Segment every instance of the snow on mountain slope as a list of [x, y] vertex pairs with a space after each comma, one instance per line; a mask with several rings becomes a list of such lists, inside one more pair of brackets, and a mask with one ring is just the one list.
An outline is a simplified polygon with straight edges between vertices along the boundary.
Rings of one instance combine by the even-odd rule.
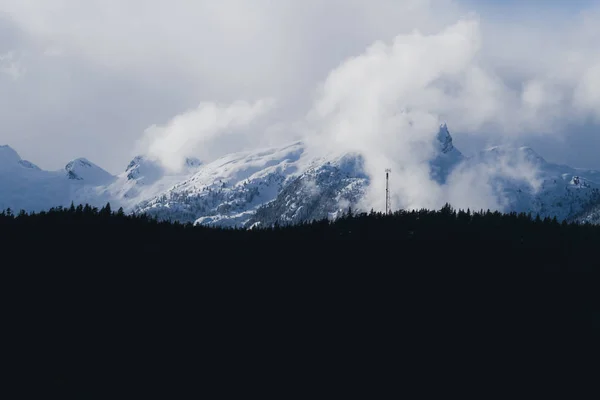
[[0, 210], [11, 208], [15, 213], [22, 209], [30, 211], [40, 211], [55, 206], [68, 204], [73, 191], [64, 171], [44, 171], [32, 163], [21, 159], [17, 152], [8, 146], [0, 146]]
[[585, 223], [596, 224], [596, 225], [600, 224], [600, 200], [594, 204], [592, 204], [586, 208], [573, 219], [575, 221], [579, 223]]
[[[560, 220], [572, 220], [585, 209], [600, 200], [600, 171], [577, 169], [548, 162], [529, 147], [495, 146], [484, 150], [465, 162], [478, 167], [504, 168], [503, 176], [492, 179], [492, 184], [498, 191], [498, 195], [507, 200], [505, 211], [530, 212], [534, 215], [539, 213], [541, 217], [556, 217]], [[505, 171], [510, 168], [518, 168], [525, 162], [532, 166], [534, 175], [525, 180], [522, 176], [512, 177]]]
[[[303, 143], [297, 142], [282, 148], [266, 149], [261, 151], [238, 153], [226, 156], [200, 169], [197, 174], [149, 201], [142, 202], [135, 210], [157, 216], [161, 219], [172, 219], [200, 224], [227, 226], [255, 226], [259, 224], [271, 225], [277, 222], [281, 224], [332, 217], [357, 205], [366, 192], [370, 180], [364, 171], [364, 161], [360, 154], [332, 154], [324, 157], [314, 158], [306, 154]], [[438, 134], [439, 155], [431, 162], [432, 172], [441, 182], [445, 180], [453, 167], [463, 161], [464, 157], [454, 146], [446, 125], [442, 125]]]
[[40, 211], [59, 206], [68, 206], [71, 202], [80, 203], [88, 203], [98, 207], [110, 199], [97, 196], [98, 190], [91, 190], [91, 188], [102, 187], [115, 181], [116, 177], [84, 158], [79, 158], [68, 163], [63, 170], [51, 171], [43, 170], [31, 162], [22, 159], [16, 151], [7, 145], [0, 147], [0, 211], [9, 208], [15, 211]]
[[[357, 208], [365, 194], [370, 183], [369, 176], [365, 173], [364, 160], [360, 153], [328, 156], [327, 158], [313, 160], [312, 165], [306, 171], [290, 180], [274, 201], [259, 208], [256, 213], [248, 222], [250, 226], [295, 223], [326, 218], [333, 219], [352, 208], [356, 211], [367, 211]], [[447, 127], [444, 123], [439, 129], [436, 142], [437, 154], [430, 162], [431, 178], [441, 184], [445, 183], [452, 170], [466, 159], [453, 145], [453, 141]]]
[[107, 188], [107, 192], [114, 198], [118, 198], [126, 204], [132, 207], [138, 202], [152, 197], [163, 191], [168, 189], [186, 176], [186, 170], [180, 174], [170, 174], [156, 161], [140, 156], [136, 156], [128, 165], [124, 173], [120, 174], [117, 181], [112, 185]]
[[[560, 220], [572, 220], [597, 203], [600, 216], [600, 171], [577, 169], [548, 162], [528, 147], [497, 146], [484, 150], [472, 157], [466, 157], [453, 146], [452, 138], [445, 123], [437, 134], [438, 154], [430, 161], [431, 177], [439, 183], [444, 184], [457, 167], [489, 171], [489, 184], [496, 192], [498, 203], [504, 205], [503, 211], [529, 212], [545, 217], [556, 217]], [[321, 163], [290, 182], [280, 193], [274, 201], [258, 209], [256, 215], [249, 221], [250, 225], [298, 222], [331, 216], [350, 206], [355, 208], [369, 183], [369, 179], [362, 172], [360, 155], [354, 155], [355, 168], [344, 168], [334, 162]], [[345, 159], [353, 159], [350, 154]]]
[[185, 222], [196, 222], [202, 224], [217, 224], [223, 226], [243, 225], [252, 215], [258, 207], [275, 198], [288, 178], [300, 170], [307, 161], [303, 156], [304, 149], [301, 143], [294, 143], [283, 148], [267, 149], [251, 152], [234, 153], [220, 158], [202, 167], [194, 174], [156, 197], [142, 202], [135, 208], [135, 212], [144, 212], [162, 219], [173, 219]]
[[10, 168], [14, 168], [21, 160], [21, 158], [16, 151], [7, 145], [2, 145], [0, 148], [0, 170], [4, 170]]
[[292, 224], [301, 222], [326, 218], [335, 218], [340, 212], [344, 212], [355, 206], [364, 195], [370, 179], [364, 174], [363, 159], [359, 154], [348, 154], [323, 163], [315, 163], [304, 172], [295, 176], [291, 176], [287, 183], [274, 200], [259, 208], [246, 224], [250, 226], [264, 225], [271, 226], [276, 223], [281, 224]]
[[[101, 206], [110, 202], [114, 209], [122, 206], [127, 212], [146, 213], [163, 219], [223, 226], [250, 226], [293, 223], [336, 216], [350, 207], [355, 209], [366, 192], [370, 182], [364, 171], [364, 160], [360, 154], [334, 154], [319, 158], [310, 157], [301, 141], [286, 146], [229, 154], [207, 164], [193, 157], [186, 160], [184, 169], [176, 173], [168, 172], [157, 162], [143, 156], [135, 157], [120, 175], [114, 176], [85, 159], [76, 159], [58, 171], [45, 171], [23, 159], [9, 146], [0, 146], [0, 209], [38, 211], [57, 206], [68, 206], [71, 202]], [[465, 157], [455, 146], [446, 124], [440, 126], [436, 143], [439, 153], [430, 161], [431, 177], [442, 186], [462, 168], [491, 172], [480, 179], [489, 179], [505, 211], [529, 212], [560, 219], [600, 222], [600, 171], [586, 170], [549, 163], [528, 147], [496, 146], [482, 151], [472, 157]], [[530, 165], [532, 176], [511, 173], [526, 164]], [[496, 169], [502, 173], [494, 175]]]
[[123, 207], [126, 212], [132, 212], [138, 204], [161, 194], [192, 175], [200, 168], [201, 163], [198, 159], [190, 158], [186, 160], [185, 167], [182, 171], [175, 173], [170, 172], [163, 168], [158, 162], [143, 156], [136, 156], [127, 166], [124, 172], [111, 179], [108, 184], [101, 185], [87, 184], [80, 188], [74, 195], [75, 203], [105, 204], [109, 201], [114, 208]]

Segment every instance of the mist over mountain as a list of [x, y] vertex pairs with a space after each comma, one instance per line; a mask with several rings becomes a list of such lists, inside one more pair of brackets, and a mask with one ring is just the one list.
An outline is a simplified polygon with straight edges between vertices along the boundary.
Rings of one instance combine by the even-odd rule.
[[[358, 151], [314, 155], [304, 142], [296, 142], [283, 146], [229, 154], [206, 164], [194, 157], [187, 158], [184, 165], [176, 171], [170, 170], [148, 156], [141, 155], [134, 158], [119, 175], [113, 176], [92, 162], [82, 158], [68, 162], [63, 170], [45, 171], [22, 159], [15, 150], [7, 146], [0, 147], [0, 209], [40, 211], [53, 207], [87, 203], [100, 207], [109, 202], [113, 208], [123, 207], [126, 213], [146, 213], [160, 219], [206, 225], [245, 227], [279, 224], [291, 224], [327, 218], [334, 219], [350, 210], [357, 212], [381, 209], [384, 191], [373, 192], [374, 177], [366, 167], [364, 154]], [[600, 204], [600, 171], [585, 170], [549, 163], [529, 147], [493, 146], [468, 157], [458, 150], [446, 124], [441, 124], [432, 139], [431, 159], [419, 167], [428, 171], [423, 181], [413, 180], [407, 184], [417, 185], [406, 192], [407, 197], [403, 199], [401, 190], [393, 197], [392, 209], [414, 209], [440, 207], [447, 203], [463, 209], [525, 212], [566, 220], [594, 220], [595, 210]], [[392, 170], [389, 186], [403, 188], [407, 182], [396, 183], [403, 175]], [[424, 188], [432, 197], [420, 204], [410, 193], [420, 193]], [[402, 166], [402, 160], [394, 160], [395, 164]]]

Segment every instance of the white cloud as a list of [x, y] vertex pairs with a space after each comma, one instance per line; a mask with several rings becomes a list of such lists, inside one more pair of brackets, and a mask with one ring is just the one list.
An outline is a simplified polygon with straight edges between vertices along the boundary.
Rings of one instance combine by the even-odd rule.
[[[391, 44], [376, 42], [360, 55], [349, 59], [331, 72], [319, 90], [314, 106], [309, 115], [310, 128], [305, 139], [311, 152], [333, 151], [361, 153], [365, 159], [366, 172], [371, 178], [371, 187], [362, 207], [382, 209], [386, 167], [392, 169], [391, 190], [395, 208], [439, 208], [449, 200], [461, 206], [501, 209], [504, 205], [499, 194], [498, 177], [522, 178], [531, 183], [536, 169], [524, 160], [509, 166], [505, 163], [483, 167], [463, 166], [453, 174], [446, 185], [441, 185], [431, 178], [429, 163], [436, 151], [434, 139], [442, 119], [448, 117], [459, 120], [462, 128], [476, 131], [490, 122], [503, 122], [498, 118], [509, 113], [502, 100], [510, 96], [505, 86], [478, 63], [477, 56], [482, 44], [478, 18], [469, 16], [435, 34], [425, 35], [417, 31], [396, 37]], [[525, 92], [526, 100], [534, 103], [537, 110], [546, 101], [539, 86]]]
[[457, 208], [477, 210], [505, 210], [509, 200], [503, 190], [507, 181], [512, 182], [511, 186], [518, 182], [525, 188], [531, 189], [535, 192], [540, 189], [542, 181], [538, 175], [539, 171], [534, 159], [527, 148], [522, 148], [518, 151], [504, 151], [501, 147], [487, 154], [488, 158], [478, 157], [474, 160], [469, 160], [458, 166], [448, 178], [447, 183], [443, 185], [443, 201], [448, 202]]
[[163, 126], [154, 125], [146, 129], [144, 136], [138, 144], [138, 151], [160, 161], [165, 168], [176, 172], [182, 168], [186, 157], [193, 157], [202, 156], [204, 161], [211, 157], [211, 150], [215, 150], [215, 143], [219, 141], [228, 140], [227, 134], [233, 129], [247, 126], [257, 118], [269, 111], [275, 103], [269, 99], [264, 99], [251, 103], [238, 101], [228, 105], [223, 105], [212, 103], [202, 103], [197, 108], [178, 115]]
[[581, 78], [574, 91], [574, 103], [577, 108], [584, 113], [591, 113], [600, 122], [600, 60], [595, 64], [591, 65], [586, 69]]

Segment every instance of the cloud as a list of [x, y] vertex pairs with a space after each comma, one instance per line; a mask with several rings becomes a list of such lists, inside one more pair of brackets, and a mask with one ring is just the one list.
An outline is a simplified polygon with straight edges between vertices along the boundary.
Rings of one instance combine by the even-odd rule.
[[274, 101], [270, 99], [262, 99], [252, 103], [238, 101], [228, 105], [224, 105], [213, 103], [202, 103], [196, 108], [176, 116], [163, 126], [153, 125], [146, 130], [138, 146], [140, 152], [161, 162], [164, 167], [175, 172], [180, 170], [184, 165], [185, 157], [202, 157], [202, 161], [208, 161], [220, 141], [227, 141], [231, 139], [226, 136], [233, 129], [245, 127], [270, 110], [274, 105]]
[[393, 174], [391, 191], [397, 207], [405, 208], [434, 207], [442, 196], [442, 190], [430, 177], [429, 162], [434, 155], [434, 138], [441, 119], [435, 110], [446, 93], [435, 83], [444, 79], [451, 80], [468, 69], [480, 45], [477, 19], [472, 17], [460, 21], [436, 34], [424, 35], [417, 31], [396, 37], [392, 43], [376, 42], [360, 55], [349, 59], [332, 71], [319, 89], [314, 105], [308, 116], [311, 128], [305, 139], [312, 153], [333, 150], [340, 152], [360, 152], [364, 158], [366, 172], [371, 178], [371, 184], [363, 208], [383, 209], [382, 195], [385, 185], [383, 170], [391, 167]]
[[[395, 207], [408, 209], [438, 208], [448, 201], [467, 207], [501, 209], [506, 205], [499, 186], [502, 178], [523, 180], [535, 187], [535, 167], [525, 159], [509, 160], [499, 159], [493, 164], [466, 164], [457, 169], [446, 184], [440, 184], [431, 177], [430, 163], [438, 151], [435, 139], [440, 122], [447, 117], [462, 120], [462, 126], [476, 130], [491, 122], [500, 122], [498, 115], [506, 115], [502, 99], [509, 96], [505, 87], [478, 62], [477, 56], [482, 44], [479, 19], [472, 14], [436, 33], [425, 35], [417, 31], [404, 35], [399, 35], [389, 44], [379, 41], [368, 47], [363, 54], [348, 59], [330, 73], [317, 92], [314, 105], [308, 115], [309, 127], [305, 139], [311, 153], [336, 152], [358, 152], [364, 157], [366, 172], [371, 177], [371, 185], [361, 208], [384, 209], [385, 168], [392, 168], [391, 193]], [[533, 111], [558, 102], [543, 85], [530, 83], [523, 95]]]
[[0, 54], [0, 71], [8, 76], [13, 80], [16, 80], [23, 75], [24, 71], [13, 51], [4, 54]]
[[539, 166], [536, 162], [536, 158], [528, 148], [523, 147], [519, 149], [496, 147], [471, 160], [467, 160], [458, 166], [449, 176], [446, 183], [442, 186], [444, 202], [448, 202], [457, 208], [477, 210], [506, 210], [509, 205], [516, 207], [520, 204], [510, 204], [511, 200], [503, 190], [508, 186], [514, 188], [515, 183], [519, 184], [522, 188], [536, 192], [540, 190], [542, 182], [539, 173]]
[[[456, 169], [444, 185], [431, 178], [430, 162], [436, 154], [435, 138], [440, 122], [451, 119], [464, 131], [480, 135], [483, 128], [496, 125], [507, 136], [520, 134], [534, 126], [539, 127], [556, 120], [555, 115], [566, 99], [560, 87], [542, 78], [525, 80], [520, 87], [512, 88], [479, 56], [484, 45], [480, 18], [473, 14], [468, 14], [455, 23], [426, 34], [418, 30], [396, 36], [390, 43], [375, 41], [361, 54], [348, 58], [330, 72], [314, 93], [313, 103], [305, 120], [282, 123], [274, 131], [286, 137], [281, 127], [289, 126], [291, 131], [299, 129], [301, 138], [307, 143], [309, 154], [358, 152], [364, 157], [366, 172], [371, 178], [371, 185], [361, 207], [383, 209], [384, 169], [391, 168], [393, 172], [391, 191], [396, 208], [438, 208], [448, 201], [458, 206], [477, 208], [503, 209], [507, 204], [502, 192], [503, 179], [520, 180], [536, 189], [536, 166], [525, 159], [507, 161], [501, 158], [490, 164], [465, 164]], [[151, 127], [146, 131], [147, 151], [172, 169], [177, 169], [186, 155], [197, 155], [197, 151], [217, 148], [213, 144], [228, 139], [221, 135], [228, 126], [227, 122], [219, 123], [214, 105], [202, 105], [199, 109], [178, 116], [165, 127]], [[258, 142], [261, 131], [249, 130], [246, 135], [254, 134]], [[241, 118], [245, 124], [252, 118]]]
[[[169, 129], [172, 117], [201, 103], [226, 108], [239, 99], [278, 98], [277, 110], [248, 125], [211, 130], [184, 128], [202, 137], [197, 150], [213, 157], [267, 140], [274, 143], [307, 135], [316, 145], [320, 139], [326, 151], [338, 148], [366, 149], [372, 155], [384, 150], [379, 160], [371, 156], [371, 171], [392, 166], [394, 179], [405, 181], [398, 189], [410, 204], [424, 204], [442, 197], [443, 190], [432, 184], [431, 193], [406, 187], [413, 180], [417, 186], [427, 177], [426, 159], [432, 154], [428, 138], [435, 134], [439, 121], [447, 121], [460, 148], [479, 142], [524, 141], [537, 136], [549, 141], [564, 140], [549, 157], [562, 161], [566, 152], [579, 153], [572, 143], [580, 143], [596, 134], [597, 125], [576, 134], [569, 126], [599, 115], [597, 81], [600, 59], [596, 50], [600, 34], [597, 10], [586, 10], [580, 14], [544, 7], [544, 16], [522, 9], [503, 19], [487, 11], [485, 4], [447, 0], [282, 0], [278, 1], [210, 0], [56, 0], [0, 0], [0, 55], [14, 49], [27, 73], [19, 78], [17, 86], [11, 79], [0, 79], [0, 120], [4, 121], [0, 141], [13, 145], [26, 157], [47, 168], [60, 168], [71, 158], [86, 156], [116, 174], [123, 171], [140, 136], [157, 136], [156, 143], [180, 145], [180, 139], [163, 139], [159, 132]], [[574, 156], [581, 166], [600, 167], [592, 153], [585, 159]], [[177, 151], [152, 150], [165, 159], [178, 159], [167, 154]], [[410, 167], [395, 164], [403, 156]]]
[[598, 62], [588, 67], [585, 71], [580, 81], [575, 88], [574, 93], [574, 104], [576, 108], [584, 114], [590, 113], [600, 122], [600, 59]]

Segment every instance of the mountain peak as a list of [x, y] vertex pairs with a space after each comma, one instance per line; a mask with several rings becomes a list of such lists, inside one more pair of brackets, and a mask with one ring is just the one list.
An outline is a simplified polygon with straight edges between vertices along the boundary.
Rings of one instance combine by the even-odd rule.
[[165, 172], [159, 163], [144, 156], [139, 155], [134, 157], [132, 161], [128, 165], [125, 172], [126, 172], [127, 180], [142, 182], [146, 184], [154, 182], [162, 177]]
[[70, 170], [74, 168], [81, 167], [89, 168], [93, 166], [94, 165], [90, 161], [85, 158], [78, 158], [69, 162], [65, 167], [66, 170]]
[[0, 168], [5, 168], [17, 166], [21, 159], [19, 155], [14, 149], [7, 145], [0, 145]]
[[530, 147], [526, 146], [516, 146], [508, 144], [509, 145], [498, 145], [486, 148], [480, 154], [487, 158], [498, 158], [502, 157], [514, 158], [517, 160], [524, 160], [531, 163], [538, 164], [545, 164], [547, 161]]
[[126, 168], [126, 172], [128, 172], [143, 163], [145, 159], [144, 156], [138, 155], [139, 156], [135, 156]]
[[[264, 148], [228, 154], [206, 164], [194, 158], [182, 159], [183, 170], [178, 172], [168, 171], [150, 155], [135, 157], [118, 179], [85, 158], [74, 159], [60, 171], [45, 171], [24, 160], [10, 146], [0, 146], [0, 207], [37, 211], [60, 205], [68, 206], [72, 202], [103, 205], [110, 201], [113, 206], [122, 206], [129, 212], [144, 213], [164, 219], [222, 226], [267, 226], [322, 219], [350, 208], [358, 212], [371, 184], [370, 176], [364, 172], [364, 161], [359, 153], [307, 154], [300, 141], [281, 147]], [[490, 148], [467, 158], [453, 145], [453, 139], [446, 124], [440, 124], [435, 139], [431, 138], [435, 132], [430, 132], [428, 145], [433, 154], [429, 162], [430, 178], [440, 185], [454, 185], [447, 180], [460, 164], [477, 171], [483, 169], [483, 174], [467, 175], [475, 184], [482, 183], [507, 211], [538, 213], [543, 216], [556, 216], [564, 219], [577, 217], [598, 201], [597, 194], [600, 189], [600, 171], [581, 170], [546, 162], [530, 148], [508, 145]], [[531, 168], [520, 168], [528, 160], [538, 162]], [[600, 221], [600, 210], [590, 216]], [[470, 187], [464, 187], [466, 198]]]
[[440, 124], [439, 130], [436, 137], [440, 147], [440, 150], [444, 153], [448, 153], [454, 149], [452, 136], [451, 136], [446, 124], [447, 123]]
[[17, 161], [21, 159], [21, 158], [17, 152], [11, 147], [7, 145], [0, 145], [0, 159], [6, 159], [10, 158]]
[[67, 177], [72, 180], [79, 180], [91, 184], [96, 184], [100, 185], [108, 183], [114, 179], [112, 175], [100, 167], [85, 158], [78, 158], [71, 161], [65, 166], [65, 170], [67, 173]]
[[38, 166], [34, 164], [29, 161], [22, 159], [18, 153], [14, 149], [7, 145], [0, 145], [0, 168], [5, 168], [3, 169], [12, 168], [19, 166], [31, 170], [41, 170]]
[[454, 147], [452, 137], [445, 123], [440, 125], [436, 138], [435, 145], [437, 145], [438, 152], [433, 159], [429, 163], [431, 168], [430, 172], [432, 179], [433, 179], [440, 184], [444, 184], [454, 167], [464, 160], [464, 156], [459, 150]]

